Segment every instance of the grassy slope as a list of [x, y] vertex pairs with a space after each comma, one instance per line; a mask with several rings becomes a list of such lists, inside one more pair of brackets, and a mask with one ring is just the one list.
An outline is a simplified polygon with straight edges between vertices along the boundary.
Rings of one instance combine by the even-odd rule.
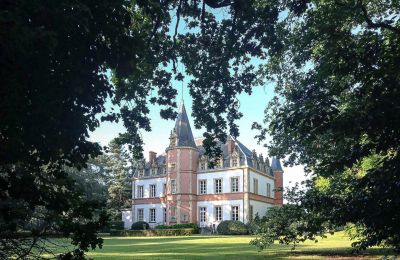
[[[88, 256], [95, 259], [202, 259], [206, 258], [219, 259], [283, 259], [291, 258], [300, 259], [325, 259], [333, 257], [351, 257], [350, 241], [343, 233], [339, 233], [322, 240], [317, 243], [311, 242], [307, 242], [297, 247], [293, 252], [290, 246], [274, 245], [259, 253], [254, 246], [249, 245], [250, 236], [203, 236], [181, 237], [147, 237], [137, 238], [113, 237], [105, 238], [103, 249], [89, 252]], [[364, 259], [378, 259], [385, 254], [392, 254], [390, 251], [381, 249], [370, 249], [364, 254]]]

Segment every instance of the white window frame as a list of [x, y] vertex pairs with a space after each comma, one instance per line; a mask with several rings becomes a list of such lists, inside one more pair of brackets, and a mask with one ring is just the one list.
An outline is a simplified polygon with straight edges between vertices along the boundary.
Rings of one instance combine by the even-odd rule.
[[156, 221], [156, 208], [150, 208], [149, 211], [149, 222], [155, 223]]
[[223, 221], [223, 210], [222, 206], [215, 206], [214, 209], [214, 216], [215, 222], [216, 220], [218, 222]]
[[144, 210], [143, 208], [139, 208], [138, 210], [137, 208], [137, 221], [144, 221]]
[[137, 198], [143, 198], [144, 196], [144, 186], [142, 185], [138, 185], [137, 188]]
[[156, 184], [152, 184], [150, 185], [149, 186], [149, 197], [151, 198], [155, 198], [156, 196]]
[[[239, 177], [231, 177], [231, 192], [234, 193], [239, 192]], [[236, 185], [235, 183], [236, 181]]]
[[170, 181], [171, 187], [171, 194], [176, 194], [177, 192], [176, 180], [175, 179], [171, 179]]
[[267, 184], [266, 190], [267, 194], [266, 196], [270, 198], [272, 197], [271, 194], [271, 185], [272, 184], [268, 183]]
[[[234, 220], [239, 221], [240, 219], [240, 207], [237, 205], [232, 205], [231, 208], [231, 220]], [[235, 212], [234, 208], [237, 209], [237, 212]]]
[[[217, 178], [215, 179], [214, 180], [214, 193], [217, 194], [223, 193], [223, 179], [221, 178]], [[220, 184], [218, 188], [217, 183], [217, 182], [220, 181]]]
[[258, 194], [258, 179], [257, 178], [253, 178], [253, 192], [254, 194]]
[[207, 194], [207, 179], [203, 179], [199, 180], [199, 193], [200, 195]]
[[200, 207], [199, 210], [199, 222], [202, 223], [206, 223], [207, 221], [207, 208], [205, 207]]

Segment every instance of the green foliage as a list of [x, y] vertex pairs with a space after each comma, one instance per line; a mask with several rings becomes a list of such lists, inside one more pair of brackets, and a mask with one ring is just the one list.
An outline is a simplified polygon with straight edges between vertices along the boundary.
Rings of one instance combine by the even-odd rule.
[[354, 244], [358, 249], [384, 244], [400, 249], [400, 215], [400, 199], [398, 195], [400, 158], [400, 119], [397, 115], [400, 111], [399, 95], [400, 87], [400, 26], [398, 16], [399, 5], [397, 1], [387, 1], [383, 4], [378, 1], [319, 1], [307, 0], [305, 1], [282, 1], [278, 3], [282, 19], [275, 24], [277, 41], [283, 43], [279, 51], [269, 53], [269, 59], [265, 67], [264, 75], [276, 83], [276, 96], [269, 105], [265, 117], [266, 129], [255, 123], [254, 127], [260, 130], [260, 140], [265, 140], [266, 132], [272, 136], [269, 146], [270, 153], [281, 158], [287, 158], [287, 165], [299, 164], [304, 165], [314, 178], [307, 188], [311, 190], [302, 200], [305, 211], [324, 213], [326, 218], [340, 225], [349, 222], [364, 227], [359, 241]]
[[124, 230], [124, 222], [122, 221], [110, 221], [108, 227], [109, 225], [110, 230]]
[[131, 230], [146, 230], [150, 229], [150, 227], [148, 223], [144, 221], [139, 221], [134, 223], [133, 223], [131, 227]]
[[247, 223], [246, 226], [249, 234], [253, 235], [258, 234], [259, 231], [260, 233], [260, 229], [265, 220], [264, 221], [264, 216], [262, 219], [257, 213], [254, 218]]
[[245, 224], [242, 222], [240, 221], [227, 220], [223, 221], [218, 225], [217, 230], [218, 234], [227, 235], [244, 235], [248, 233], [248, 231]]
[[116, 231], [112, 231], [110, 232], [110, 236], [189, 236], [193, 234], [196, 234], [196, 230], [192, 228], [181, 228], [177, 229], [160, 229], [132, 230]]
[[170, 226], [164, 225], [159, 225], [154, 228], [159, 229], [191, 229], [189, 228], [193, 229], [195, 234], [199, 233], [199, 228], [197, 224], [193, 223], [187, 223], [185, 224], [175, 224]]

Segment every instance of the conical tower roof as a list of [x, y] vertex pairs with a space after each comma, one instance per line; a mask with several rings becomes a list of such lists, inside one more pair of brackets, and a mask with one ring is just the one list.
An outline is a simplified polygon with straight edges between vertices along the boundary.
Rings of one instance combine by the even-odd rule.
[[182, 101], [176, 121], [174, 131], [176, 135], [176, 145], [177, 147], [181, 146], [192, 147], [196, 148], [195, 142], [193, 136], [188, 118], [185, 107], [183, 101]]
[[271, 169], [274, 171], [283, 171], [281, 164], [279, 159], [275, 157], [272, 158]]

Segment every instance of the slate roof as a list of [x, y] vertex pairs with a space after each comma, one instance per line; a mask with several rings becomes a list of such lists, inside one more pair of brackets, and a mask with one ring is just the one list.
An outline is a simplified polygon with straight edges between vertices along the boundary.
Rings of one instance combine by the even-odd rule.
[[189, 121], [183, 101], [180, 106], [179, 112], [177, 117], [176, 120], [174, 131], [175, 132], [177, 141], [176, 142], [176, 147], [184, 146], [189, 147], [196, 147]]
[[273, 156], [272, 161], [271, 167], [273, 171], [283, 171], [280, 161], [280, 160], [275, 157], [274, 158]]

